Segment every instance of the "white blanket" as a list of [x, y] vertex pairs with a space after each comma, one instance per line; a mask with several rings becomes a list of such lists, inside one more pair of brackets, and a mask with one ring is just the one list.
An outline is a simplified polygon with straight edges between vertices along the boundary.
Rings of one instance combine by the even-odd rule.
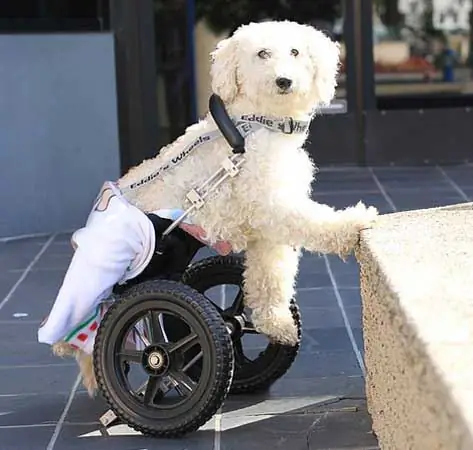
[[[151, 259], [155, 246], [155, 232], [151, 222], [144, 213], [127, 202], [113, 183], [107, 182], [103, 187], [88, 218], [85, 227], [74, 233], [72, 240], [76, 249], [50, 314], [43, 322], [38, 332], [38, 339], [40, 343], [53, 344], [68, 337], [72, 339], [76, 335], [75, 330], [81, 329], [98, 314], [100, 304], [110, 296], [113, 286], [136, 276], [144, 269]], [[82, 340], [83, 345], [88, 344]]]
[[[109, 301], [114, 301], [111, 297], [113, 286], [135, 277], [145, 269], [152, 257], [155, 247], [155, 231], [152, 223], [144, 213], [126, 201], [114, 183], [105, 182], [84, 227], [74, 233], [72, 239], [75, 252], [49, 316], [42, 323], [38, 332], [38, 342], [51, 345], [62, 340], [88, 353], [92, 352], [98, 326], [109, 305]], [[205, 232], [186, 218], [179, 226], [193, 236], [205, 243]], [[154, 212], [159, 216], [175, 221], [183, 212], [179, 209], [165, 209]], [[214, 246], [219, 254], [228, 254], [231, 250], [230, 243], [218, 241]]]

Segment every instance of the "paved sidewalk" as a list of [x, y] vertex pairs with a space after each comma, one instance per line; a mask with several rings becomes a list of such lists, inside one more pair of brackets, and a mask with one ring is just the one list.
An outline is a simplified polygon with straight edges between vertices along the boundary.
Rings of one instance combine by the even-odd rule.
[[[370, 429], [370, 422], [364, 401], [361, 317], [358, 272], [354, 259], [344, 263], [333, 257], [304, 256], [298, 280], [298, 298], [304, 322], [304, 335], [301, 353], [289, 373], [277, 382], [266, 396], [229, 398], [220, 414], [194, 435], [178, 440], [159, 440], [147, 439], [123, 427], [112, 429], [110, 437], [102, 437], [97, 431], [97, 419], [106, 408], [100, 399], [90, 400], [80, 385], [77, 389], [77, 369], [73, 362], [52, 357], [47, 346], [36, 343], [36, 329], [49, 310], [71, 256], [68, 235], [0, 242], [0, 450], [70, 450], [74, 449], [101, 450], [142, 450], [146, 449], [183, 450], [289, 449], [293, 450], [352, 449], [365, 450], [378, 448]], [[382, 213], [457, 203], [473, 199], [473, 166], [434, 168], [336, 168], [321, 170], [314, 195], [320, 201], [340, 208], [355, 203], [360, 199], [379, 208]]]

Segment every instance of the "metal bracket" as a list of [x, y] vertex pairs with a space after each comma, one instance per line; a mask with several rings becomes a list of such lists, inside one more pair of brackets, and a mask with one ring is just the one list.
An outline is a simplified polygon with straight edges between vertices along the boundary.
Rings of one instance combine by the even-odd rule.
[[194, 189], [193, 189], [187, 193], [186, 197], [191, 203], [195, 208], [200, 209], [204, 204], [204, 200], [200, 194]]
[[235, 165], [233, 161], [229, 158], [227, 156], [222, 162], [222, 166], [229, 175], [230, 177], [234, 177], [238, 174], [240, 170], [238, 166]]

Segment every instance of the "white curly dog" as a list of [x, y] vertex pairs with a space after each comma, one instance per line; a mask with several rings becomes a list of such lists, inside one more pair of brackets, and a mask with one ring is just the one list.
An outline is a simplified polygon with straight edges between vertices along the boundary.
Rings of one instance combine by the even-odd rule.
[[[221, 97], [233, 119], [256, 125], [246, 137], [246, 159], [238, 175], [224, 182], [213, 197], [191, 215], [192, 222], [204, 229], [210, 242], [228, 241], [234, 252], [245, 252], [244, 292], [246, 305], [252, 309], [252, 319], [257, 330], [281, 343], [292, 344], [297, 341], [297, 331], [288, 305], [295, 294], [295, 282], [302, 248], [312, 252], [336, 254], [343, 258], [347, 257], [358, 243], [360, 230], [371, 226], [378, 213], [375, 208], [361, 204], [338, 211], [310, 199], [315, 167], [302, 147], [307, 137], [307, 126], [319, 107], [329, 104], [334, 97], [339, 63], [339, 45], [313, 27], [286, 21], [270, 21], [241, 26], [232, 36], [221, 41], [212, 54], [211, 79], [213, 92]], [[125, 174], [116, 184], [127, 204], [127, 214], [113, 216], [101, 231], [98, 225], [93, 247], [87, 239], [77, 237], [75, 255], [49, 318], [40, 329], [40, 341], [54, 345], [57, 354], [75, 354], [80, 364], [86, 387], [93, 392], [95, 384], [90, 354], [64, 344], [65, 329], [59, 321], [67, 317], [71, 325], [84, 319], [93, 302], [89, 298], [98, 297], [121, 278], [134, 257], [124, 257], [125, 251], [114, 251], [114, 245], [129, 245], [131, 255], [143, 255], [144, 243], [139, 241], [139, 234], [147, 227], [144, 213], [188, 207], [187, 192], [201, 184], [218, 169], [222, 161], [231, 154], [231, 148], [222, 137], [205, 142], [184, 157], [181, 150], [190, 148], [199, 137], [218, 129], [209, 113], [203, 119], [188, 128], [180, 138], [160, 151], [156, 157], [145, 161]], [[95, 292], [85, 292], [77, 279], [94, 281], [89, 264], [95, 264], [95, 274], [112, 265], [120, 269], [108, 277], [102, 274]], [[282, 130], [289, 117], [296, 126], [292, 133]], [[181, 162], [154, 176], [174, 158]], [[70, 308], [70, 312], [59, 314], [61, 308]]]

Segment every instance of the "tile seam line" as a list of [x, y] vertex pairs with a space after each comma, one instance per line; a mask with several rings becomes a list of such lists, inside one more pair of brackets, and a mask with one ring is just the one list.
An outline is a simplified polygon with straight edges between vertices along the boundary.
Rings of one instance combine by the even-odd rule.
[[344, 303], [340, 293], [338, 289], [337, 283], [334, 275], [327, 255], [323, 255], [328, 273], [332, 283], [334, 292], [340, 312], [342, 316], [346, 331], [359, 366], [364, 378], [366, 375], [366, 371], [362, 355], [355, 338], [353, 332], [351, 325], [347, 316]]
[[469, 203], [471, 200], [461, 187], [448, 175], [442, 167], [437, 165], [436, 168], [451, 186], [462, 198], [464, 200]]
[[397, 212], [397, 208], [394, 202], [387, 192], [377, 176], [374, 172], [373, 168], [371, 167], [370, 166], [369, 171], [373, 179], [379, 190], [393, 212]]
[[[0, 243], [6, 243], [31, 239], [38, 238], [43, 238], [51, 235], [51, 233], [44, 232], [46, 233], [35, 233], [27, 234], [12, 236], [0, 237]], [[64, 230], [53, 234], [57, 235], [66, 234], [70, 234], [74, 232], [76, 230]]]
[[22, 273], [16, 282], [0, 303], [0, 310], [8, 303], [16, 291], [26, 278], [29, 273], [49, 247], [57, 236], [57, 234], [53, 234], [42, 246], [38, 253], [35, 255], [29, 264]]
[[71, 406], [80, 384], [82, 378], [80, 374], [79, 374], [76, 379], [72, 387], [68, 398], [65, 406], [54, 429], [53, 433], [45, 450], [53, 450], [55, 446], [60, 434], [65, 422], [65, 420], [70, 410]]

